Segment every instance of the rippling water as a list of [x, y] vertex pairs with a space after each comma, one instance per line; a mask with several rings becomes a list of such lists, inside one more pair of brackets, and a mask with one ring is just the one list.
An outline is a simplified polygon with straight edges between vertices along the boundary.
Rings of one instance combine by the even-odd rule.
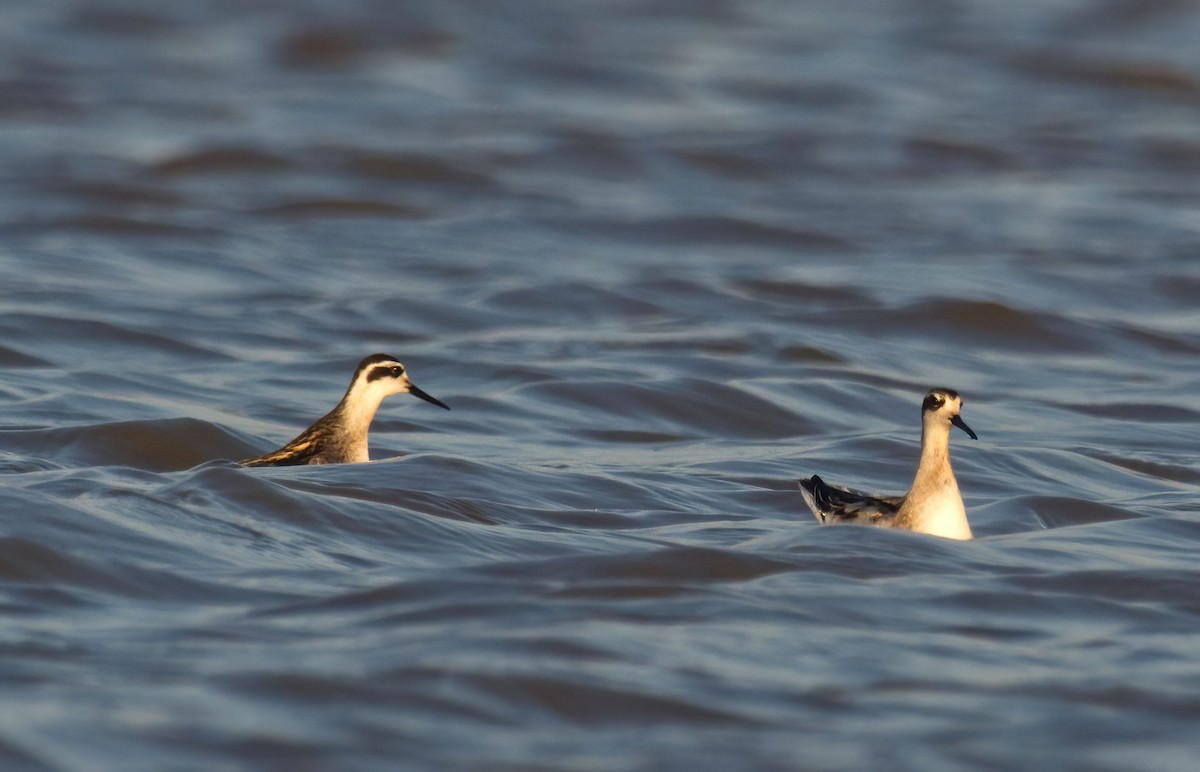
[[[0, 52], [0, 758], [4, 770], [179, 769], [1193, 769], [1200, 709], [1197, 431], [1200, 417], [1200, 13], [1191, 4], [1162, 2], [879, 3], [683, 2], [517, 3], [51, 2], [7, 7]], [[887, 530], [817, 527], [794, 486], [801, 475], [898, 494], [916, 465], [920, 398], [932, 384], [959, 389], [978, 443], [956, 435], [951, 450], [977, 539], [966, 544]], [[400, 356], [420, 386], [453, 406], [449, 414], [407, 396], [388, 399], [374, 423], [371, 464], [247, 470], [228, 461], [275, 448], [333, 405], [359, 359], [378, 350]]]

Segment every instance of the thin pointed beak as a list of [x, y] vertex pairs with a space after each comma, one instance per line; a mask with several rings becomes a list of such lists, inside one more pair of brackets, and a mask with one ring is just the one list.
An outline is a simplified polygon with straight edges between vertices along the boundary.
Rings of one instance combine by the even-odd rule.
[[974, 431], [970, 429], [968, 425], [963, 420], [959, 415], [955, 415], [950, 419], [951, 423], [966, 432], [973, 440], [977, 440], [978, 438]]
[[408, 384], [408, 392], [413, 395], [447, 410], [450, 410], [449, 406], [425, 392], [415, 385], [410, 382]]

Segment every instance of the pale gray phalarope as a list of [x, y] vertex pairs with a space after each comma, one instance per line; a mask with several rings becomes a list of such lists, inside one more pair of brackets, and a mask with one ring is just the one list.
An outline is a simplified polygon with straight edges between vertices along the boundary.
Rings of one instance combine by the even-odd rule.
[[974, 439], [978, 438], [960, 416], [963, 400], [955, 390], [934, 387], [927, 393], [922, 406], [921, 458], [912, 486], [906, 495], [897, 497], [877, 496], [827, 484], [816, 475], [799, 483], [804, 500], [819, 522], [823, 524], [845, 523], [905, 529], [955, 539], [971, 539], [973, 535], [966, 516], [964, 504], [950, 463], [948, 447], [951, 426], [957, 426]]
[[404, 366], [393, 357], [385, 354], [374, 354], [361, 361], [343, 398], [332, 410], [279, 450], [239, 462], [246, 466], [275, 466], [365, 462], [369, 460], [368, 445], [368, 429], [383, 398], [396, 393], [409, 393], [449, 411], [448, 406], [420, 389], [410, 381]]

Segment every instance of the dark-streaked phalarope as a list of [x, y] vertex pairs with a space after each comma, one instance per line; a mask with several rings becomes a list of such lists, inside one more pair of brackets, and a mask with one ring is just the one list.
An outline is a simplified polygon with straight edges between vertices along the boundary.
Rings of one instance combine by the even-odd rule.
[[391, 355], [374, 354], [361, 361], [343, 398], [333, 409], [280, 449], [265, 455], [241, 461], [244, 466], [276, 466], [365, 462], [369, 460], [368, 431], [376, 411], [384, 398], [396, 393], [408, 393], [448, 410], [448, 406], [425, 392], [410, 381], [404, 366]]
[[896, 497], [876, 496], [827, 484], [816, 475], [799, 483], [804, 500], [819, 522], [823, 524], [845, 523], [906, 529], [953, 539], [971, 539], [973, 535], [966, 517], [964, 504], [950, 463], [948, 447], [951, 426], [957, 426], [974, 439], [978, 437], [959, 416], [964, 401], [956, 391], [945, 388], [933, 388], [927, 393], [922, 406], [921, 458], [912, 486], [906, 495]]

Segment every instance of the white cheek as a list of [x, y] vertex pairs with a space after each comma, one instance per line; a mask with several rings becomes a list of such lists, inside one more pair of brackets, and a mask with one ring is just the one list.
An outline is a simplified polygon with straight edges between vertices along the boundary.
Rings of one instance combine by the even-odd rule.
[[395, 386], [395, 382], [389, 379], [379, 379], [370, 383], [364, 393], [364, 395], [367, 399], [380, 400], [389, 395], [396, 393]]

